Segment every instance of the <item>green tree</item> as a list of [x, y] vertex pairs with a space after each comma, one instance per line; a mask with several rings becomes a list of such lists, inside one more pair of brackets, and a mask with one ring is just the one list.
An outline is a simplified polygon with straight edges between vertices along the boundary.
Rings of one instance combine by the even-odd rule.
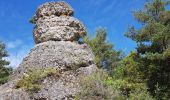
[[3, 58], [8, 56], [7, 53], [7, 51], [5, 49], [5, 43], [4, 45], [1, 41], [0, 44], [0, 84], [1, 84], [5, 83], [8, 79], [9, 74], [10, 76], [11, 68], [8, 68], [5, 66], [9, 65], [9, 62], [3, 59]]
[[113, 67], [117, 65], [117, 63], [120, 59], [120, 52], [121, 54], [120, 50], [119, 52], [115, 50], [114, 50], [113, 46], [114, 48], [113, 44], [108, 43], [106, 40], [107, 33], [105, 29], [101, 28], [99, 28], [98, 30], [97, 28], [95, 35], [96, 33], [96, 37], [91, 39], [92, 38], [86, 37], [84, 38], [84, 42], [89, 45], [93, 52], [95, 56], [95, 60], [98, 67], [101, 68], [105, 68], [111, 70], [112, 68]]
[[137, 11], [134, 12], [135, 19], [142, 24], [142, 27], [138, 30], [135, 29], [133, 25], [131, 28], [130, 26], [128, 31], [125, 35], [135, 41], [136, 41], [137, 45], [137, 53], [140, 57], [140, 60], [136, 61], [140, 67], [143, 70], [139, 70], [143, 73], [145, 80], [147, 80], [147, 84], [151, 93], [156, 96], [158, 92], [155, 92], [157, 88], [158, 85], [159, 87], [159, 97], [156, 98], [159, 99], [163, 99], [163, 97], [170, 98], [170, 48], [170, 11], [166, 9], [166, 7], [169, 3], [168, 1], [162, 0], [151, 0], [144, 5], [144, 9]]

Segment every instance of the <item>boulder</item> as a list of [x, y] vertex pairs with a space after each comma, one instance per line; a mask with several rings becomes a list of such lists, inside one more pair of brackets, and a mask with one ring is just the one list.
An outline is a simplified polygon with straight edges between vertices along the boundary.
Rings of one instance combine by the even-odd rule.
[[86, 35], [86, 30], [83, 24], [77, 19], [73, 17], [64, 16], [60, 17], [54, 16], [49, 16], [51, 17], [47, 17], [38, 19], [36, 23], [36, 27], [34, 29], [33, 34], [34, 32], [34, 37], [35, 43], [39, 43], [44, 42], [51, 40], [56, 41], [76, 41], [82, 36]]
[[39, 44], [34, 47], [26, 58], [24, 58], [24, 59], [20, 65], [16, 70], [15, 76], [25, 73], [30, 70], [34, 69], [38, 69], [50, 67], [54, 67], [61, 70], [68, 70], [77, 69], [81, 67], [86, 67], [90, 65], [94, 64], [94, 56], [92, 52], [89, 47], [85, 44], [80, 44], [68, 41], [48, 41]]
[[[82, 36], [85, 35], [86, 31], [84, 25], [80, 21], [73, 17], [71, 17], [73, 14], [73, 10], [67, 3], [63, 2], [49, 2], [51, 3], [46, 3], [42, 5], [38, 8], [34, 17], [34, 21], [35, 27], [33, 33], [36, 44], [34, 48], [30, 52], [27, 57], [24, 58], [22, 62], [19, 66], [10, 77], [11, 77], [9, 81], [5, 84], [0, 86], [0, 100], [74, 100], [75, 96], [80, 92], [83, 91], [80, 86], [79, 81], [83, 76], [89, 75], [96, 72], [97, 68], [94, 61], [94, 56], [91, 50], [87, 44], [79, 44], [77, 40]], [[51, 71], [45, 70], [51, 67]], [[30, 90], [31, 85], [33, 87], [33, 90]], [[33, 71], [35, 73], [29, 73]], [[57, 73], [52, 73], [53, 71]], [[33, 86], [38, 86], [36, 87]]]
[[42, 5], [38, 7], [37, 11], [36, 12], [36, 17], [38, 18], [46, 16], [52, 16], [50, 15], [61, 16], [61, 15], [72, 16], [73, 15], [73, 11], [72, 7], [70, 7], [67, 3], [62, 1], [63, 2], [49, 2]]

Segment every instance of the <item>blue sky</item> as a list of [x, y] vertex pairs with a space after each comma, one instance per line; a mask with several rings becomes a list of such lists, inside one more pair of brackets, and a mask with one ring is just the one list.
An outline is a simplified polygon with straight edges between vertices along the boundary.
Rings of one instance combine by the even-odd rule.
[[[97, 27], [103, 27], [107, 29], [108, 33], [108, 42], [114, 43], [116, 51], [117, 50], [123, 50], [126, 54], [131, 51], [136, 49], [135, 48], [135, 43], [129, 39], [125, 37], [124, 36], [124, 32], [125, 33], [128, 27], [128, 25], [134, 25], [139, 28], [139, 24], [135, 20], [131, 12], [132, 11], [141, 9], [143, 4], [144, 4], [145, 0], [64, 0], [66, 1], [72, 6], [75, 12], [75, 17], [82, 21], [84, 23], [88, 30], [89, 34], [89, 36], [94, 36], [94, 32]], [[52, 0], [0, 0], [0, 40], [2, 40], [7, 46], [7, 50], [10, 56], [7, 59], [11, 62], [11, 66], [16, 67], [29, 52], [31, 48], [33, 48], [35, 44], [34, 43], [32, 35], [33, 25], [29, 23], [29, 19], [33, 16], [35, 12], [37, 7], [41, 4], [51, 1]], [[58, 0], [53, 0], [56, 1], [60, 1]]]

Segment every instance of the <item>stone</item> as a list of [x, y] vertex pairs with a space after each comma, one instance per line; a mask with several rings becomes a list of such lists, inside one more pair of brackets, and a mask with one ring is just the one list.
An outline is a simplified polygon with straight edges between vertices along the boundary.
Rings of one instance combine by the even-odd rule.
[[81, 36], [87, 35], [86, 34], [86, 30], [83, 24], [77, 19], [73, 17], [64, 16], [60, 17], [55, 16], [51, 16], [49, 17], [41, 18], [37, 20], [36, 25], [36, 27], [34, 29], [33, 34], [34, 32], [34, 37], [35, 43], [39, 43], [44, 42], [51, 40], [56, 41], [77, 41], [80, 37]]
[[42, 5], [38, 7], [37, 11], [36, 12], [36, 17], [39, 18], [41, 17], [54, 15], [57, 16], [65, 15], [68, 16], [72, 16], [74, 11], [73, 11], [72, 7], [70, 7], [67, 3], [62, 1], [63, 2], [49, 2]]
[[[96, 66], [97, 65], [92, 64], [92, 65], [85, 67], [78, 68], [77, 70], [72, 70], [64, 71], [58, 79], [55, 79], [51, 77], [47, 77], [42, 81], [41, 86], [41, 90], [37, 91], [39, 92], [31, 93], [32, 94], [27, 93], [24, 89], [14, 89], [14, 85], [15, 87], [14, 83], [18, 81], [15, 80], [10, 80], [15, 82], [13, 83], [8, 83], [0, 87], [1, 90], [4, 90], [2, 91], [0, 91], [0, 100], [74, 100], [74, 98], [76, 95], [78, 93], [82, 91], [81, 88], [78, 83], [80, 78], [85, 75], [89, 75], [96, 72], [98, 70]], [[12, 85], [13, 87], [11, 87]]]
[[[79, 85], [79, 80], [84, 76], [94, 73], [98, 70], [95, 64], [94, 60], [94, 56], [91, 49], [89, 48], [87, 44], [79, 44], [78, 39], [82, 36], [86, 35], [86, 30], [83, 24], [77, 19], [73, 17], [73, 10], [67, 3], [63, 2], [49, 2], [51, 3], [46, 3], [42, 5], [38, 8], [34, 17], [34, 21], [35, 27], [33, 33], [36, 44], [34, 48], [30, 52], [27, 57], [24, 58], [22, 62], [19, 66], [13, 73], [10, 77], [11, 77], [9, 81], [5, 84], [0, 86], [0, 100], [74, 100], [75, 95], [82, 91], [83, 91]], [[43, 77], [41, 80], [36, 80], [41, 86], [40, 90], [36, 91], [27, 91], [29, 90], [21, 87], [17, 90], [16, 85], [24, 76], [29, 75], [28, 73], [33, 70], [37, 70], [49, 68], [53, 68], [58, 70], [60, 75], [56, 77], [48, 75]]]
[[78, 41], [80, 37], [82, 37], [86, 35], [86, 29], [82, 23], [77, 19], [71, 16], [73, 15], [73, 10], [67, 3], [63, 2], [48, 2], [50, 3], [46, 3], [38, 7], [37, 11], [32, 20], [32, 21], [35, 25], [33, 33], [34, 39], [34, 40], [36, 44], [48, 41]]
[[81, 89], [81, 88], [78, 83], [79, 83], [80, 78], [85, 75], [90, 75], [90, 74], [95, 72], [96, 70], [97, 72], [97, 67], [94, 65], [90, 65], [90, 66], [77, 69], [76, 71], [68, 71], [64, 72], [61, 76], [57, 81], [52, 79], [53, 78], [48, 78], [44, 79], [43, 87], [39, 92], [34, 94], [34, 98], [38, 99], [39, 98], [48, 98], [48, 100], [74, 100], [75, 95], [82, 90]]
[[83, 45], [86, 45], [84, 44], [80, 45], [80, 44], [68, 41], [48, 41], [39, 44], [34, 47], [26, 58], [25, 57], [23, 61], [20, 65], [16, 70], [15, 76], [22, 75], [28, 71], [34, 69], [40, 69], [50, 67], [54, 67], [61, 70], [68, 70], [77, 69], [81, 67], [85, 67], [94, 64], [94, 56], [92, 52], [89, 47]]
[[1, 90], [0, 95], [0, 100], [30, 100], [30, 98], [28, 94], [28, 93], [21, 89], [10, 89], [10, 88], [7, 90], [3, 90], [3, 93]]

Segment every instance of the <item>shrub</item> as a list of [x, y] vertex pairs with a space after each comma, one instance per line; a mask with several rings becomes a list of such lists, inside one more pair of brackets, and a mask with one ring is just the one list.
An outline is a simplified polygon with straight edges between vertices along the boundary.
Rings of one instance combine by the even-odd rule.
[[6, 77], [0, 78], [0, 85], [6, 83], [8, 81], [9, 77], [7, 75]]
[[4, 67], [0, 67], [0, 85], [6, 83], [8, 81], [9, 77], [9, 76], [11, 73], [13, 69], [11, 68]]
[[82, 86], [82, 91], [78, 94], [76, 95], [75, 100], [152, 100], [154, 99], [149, 93], [145, 84], [143, 83], [134, 83], [127, 81], [129, 80], [119, 78], [115, 79], [115, 78], [109, 76], [105, 71], [101, 70], [97, 71], [97, 72], [87, 76], [82, 76], [79, 81], [81, 88]]
[[116, 90], [113, 90], [111, 86], [108, 83], [107, 85], [107, 81], [109, 77], [107, 73], [101, 70], [98, 71], [88, 76], [82, 76], [82, 79], [81, 77], [79, 81], [81, 88], [82, 86], [82, 91], [78, 94], [76, 96], [76, 100], [112, 100], [118, 98], [124, 98], [120, 96], [119, 95]]
[[125, 79], [115, 79], [110, 77], [110, 78], [106, 80], [106, 82], [113, 90], [118, 91], [119, 95], [119, 97], [124, 97], [125, 100], [127, 99], [132, 100], [153, 100], [152, 96], [150, 95], [147, 89], [146, 84], [142, 83], [131, 83], [129, 82]]
[[130, 99], [128, 100], [154, 100], [154, 99], [149, 93], [145, 87], [145, 89], [143, 88], [144, 89], [136, 88], [134, 92], [133, 90], [132, 94], [131, 92], [128, 98]]
[[146, 84], [146, 80], [143, 78], [143, 74], [139, 71], [141, 70], [140, 66], [138, 62], [135, 62], [136, 59], [137, 61], [140, 57], [135, 52], [131, 52], [127, 57], [125, 57], [113, 71], [113, 72], [112, 76], [108, 82], [108, 84], [110, 84], [114, 90], [116, 90], [127, 98], [131, 100], [153, 100], [152, 96], [148, 93], [148, 89]]
[[16, 87], [17, 88], [23, 88], [29, 91], [35, 91], [35, 92], [41, 89], [41, 86], [39, 81], [48, 76], [52, 76], [59, 77], [60, 74], [58, 70], [54, 68], [49, 67], [49, 68], [35, 70], [31, 70], [30, 73], [29, 71], [27, 75], [23, 76], [23, 78], [17, 82]]

